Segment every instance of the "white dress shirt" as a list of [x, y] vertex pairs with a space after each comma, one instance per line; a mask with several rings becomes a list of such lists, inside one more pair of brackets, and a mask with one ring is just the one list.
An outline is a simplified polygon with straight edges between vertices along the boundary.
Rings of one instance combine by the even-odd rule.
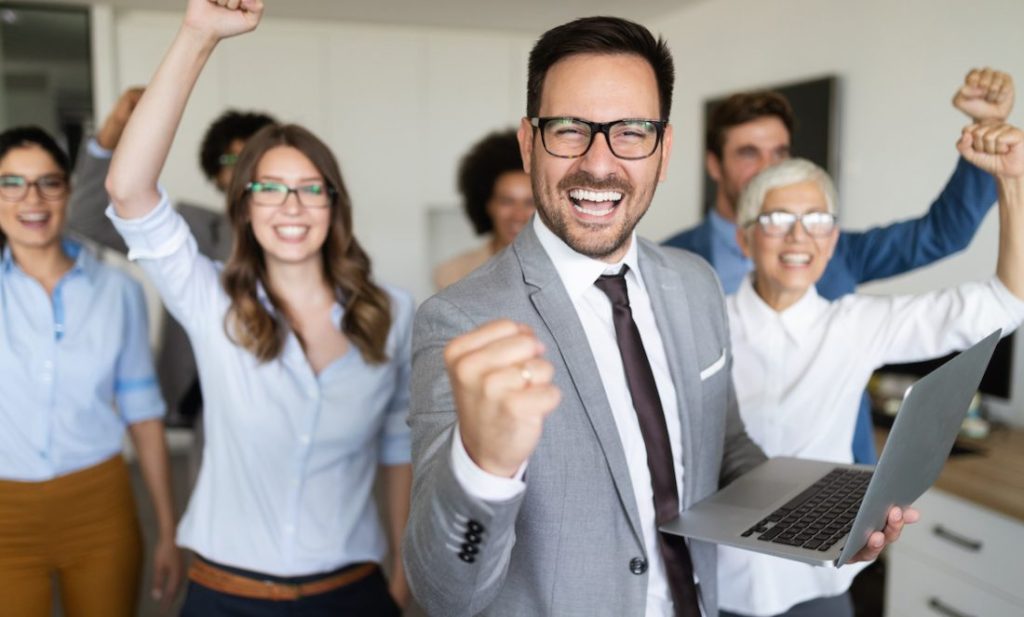
[[[535, 216], [533, 220], [534, 231], [553, 264], [576, 310], [600, 374], [624, 451], [642, 530], [648, 563], [646, 617], [671, 617], [674, 613], [663, 560], [658, 547], [652, 484], [647, 462], [646, 448], [629, 391], [613, 324], [611, 301], [594, 284], [600, 275], [619, 273], [623, 264], [629, 267], [626, 277], [630, 306], [652, 369], [665, 415], [674, 464], [678, 495], [682, 495], [682, 459], [681, 430], [676, 393], [669, 370], [665, 351], [639, 267], [635, 235], [630, 240], [630, 248], [621, 262], [610, 264], [584, 256], [574, 251], [552, 232]], [[452, 457], [455, 476], [466, 491], [480, 499], [507, 499], [526, 489], [522, 469], [516, 479], [502, 478], [489, 474], [475, 465], [466, 453], [456, 428]]]
[[[998, 327], [1009, 333], [1024, 320], [1024, 302], [1012, 295], [998, 279], [912, 296], [875, 296], [852, 294], [830, 303], [818, 295], [813, 287], [795, 304], [779, 313], [770, 307], [756, 293], [748, 276], [727, 302], [734, 358], [733, 375], [740, 413], [749, 435], [770, 456], [788, 456], [852, 463], [850, 446], [860, 399], [872, 371], [885, 364], [923, 360], [968, 347]], [[846, 565], [839, 569], [818, 567], [729, 547], [719, 547], [719, 607], [736, 613], [754, 616], [776, 615], [805, 600], [842, 594], [865, 564]]]
[[[388, 547], [372, 493], [377, 466], [409, 463], [410, 439], [406, 420], [408, 408], [413, 302], [409, 295], [388, 287], [393, 321], [386, 345], [387, 363], [368, 365], [355, 345], [318, 374], [314, 373], [295, 334], [289, 331], [281, 356], [265, 363], [226, 336], [224, 319], [231, 302], [221, 286], [218, 266], [200, 254], [187, 225], [163, 194], [160, 205], [144, 217], [128, 220], [107, 212], [129, 247], [128, 257], [140, 264], [157, 287], [166, 306], [186, 330], [195, 351], [204, 399], [205, 446], [198, 480], [178, 530], [178, 543], [215, 562], [278, 576], [297, 576], [326, 572], [350, 563], [382, 560]], [[335, 305], [332, 322], [339, 324], [343, 308]]]

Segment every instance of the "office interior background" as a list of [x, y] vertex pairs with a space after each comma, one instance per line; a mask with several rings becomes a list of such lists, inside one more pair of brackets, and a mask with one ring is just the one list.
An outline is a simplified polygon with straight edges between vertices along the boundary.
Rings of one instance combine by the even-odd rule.
[[[966, 121], [949, 102], [970, 67], [993, 66], [1016, 77], [1017, 103], [1010, 121], [1024, 123], [1024, 3], [1020, 0], [863, 0], [855, 3], [836, 0], [582, 0], [553, 3], [536, 0], [379, 0], [266, 0], [266, 18], [256, 34], [225, 42], [205, 71], [190, 102], [161, 181], [173, 198], [221, 209], [221, 199], [198, 170], [199, 139], [209, 122], [226, 108], [264, 110], [285, 121], [303, 124], [325, 139], [337, 155], [354, 204], [356, 233], [373, 258], [377, 278], [409, 289], [420, 302], [432, 293], [430, 272], [436, 263], [477, 243], [461, 213], [453, 176], [460, 156], [480, 135], [517, 124], [525, 109], [526, 57], [536, 37], [549, 27], [584, 14], [613, 14], [638, 20], [667, 39], [676, 60], [676, 87], [671, 119], [676, 133], [668, 180], [662, 184], [638, 232], [657, 241], [700, 220], [703, 210], [703, 118], [705, 101], [733, 92], [834, 76], [833, 168], [839, 189], [841, 224], [852, 230], [922, 214], [956, 165], [955, 141]], [[29, 114], [39, 123], [60, 129], [55, 97], [76, 109], [86, 130], [99, 126], [123, 89], [148, 81], [180, 23], [182, 0], [113, 0], [106, 2], [0, 2], [2, 87], [0, 125]], [[864, 291], [913, 292], [989, 276], [994, 270], [997, 239], [996, 215], [990, 214], [967, 252], [910, 275], [867, 286]], [[31, 38], [29, 51], [12, 51], [22, 10], [76, 8], [88, 32], [83, 39], [63, 15], [50, 38]], [[1015, 345], [1011, 396], [988, 401], [995, 417], [1024, 427], [1024, 344]], [[150, 293], [151, 322], [157, 330], [158, 299]], [[64, 58], [59, 51], [75, 44], [87, 49]]]

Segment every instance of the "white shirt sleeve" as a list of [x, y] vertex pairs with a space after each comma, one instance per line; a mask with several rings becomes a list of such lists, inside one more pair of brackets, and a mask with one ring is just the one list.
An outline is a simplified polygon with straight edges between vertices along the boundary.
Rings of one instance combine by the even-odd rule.
[[475, 464], [466, 451], [462, 441], [458, 424], [453, 427], [451, 462], [455, 477], [464, 490], [473, 497], [486, 501], [506, 501], [520, 495], [525, 489], [525, 483], [523, 479], [528, 462], [524, 462], [513, 478], [500, 477], [485, 471]]

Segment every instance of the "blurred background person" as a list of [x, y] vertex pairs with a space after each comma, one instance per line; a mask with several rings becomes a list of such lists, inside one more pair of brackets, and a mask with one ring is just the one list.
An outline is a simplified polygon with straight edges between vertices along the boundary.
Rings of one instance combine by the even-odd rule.
[[4, 615], [15, 617], [50, 616], [54, 579], [66, 614], [78, 617], [128, 617], [135, 614], [144, 553], [128, 471], [121, 455], [126, 427], [133, 444], [158, 522], [152, 595], [166, 604], [173, 599], [182, 575], [181, 557], [174, 541], [174, 521], [167, 452], [162, 419], [165, 408], [154, 374], [142, 287], [122, 271], [103, 265], [79, 244], [62, 237], [69, 190], [70, 161], [50, 135], [35, 127], [18, 127], [0, 133], [0, 449], [0, 592]]
[[492, 256], [510, 244], [529, 220], [534, 211], [533, 197], [529, 174], [524, 169], [515, 130], [508, 130], [491, 133], [475, 144], [462, 160], [459, 166], [457, 184], [463, 199], [464, 210], [478, 236], [486, 236], [486, 241], [477, 248], [459, 255], [441, 264], [435, 269], [434, 278], [435, 288], [439, 290], [459, 280], [480, 266]]

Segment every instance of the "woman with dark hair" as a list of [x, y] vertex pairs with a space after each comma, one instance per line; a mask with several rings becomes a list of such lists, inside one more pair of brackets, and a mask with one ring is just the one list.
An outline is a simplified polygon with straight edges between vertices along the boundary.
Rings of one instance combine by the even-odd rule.
[[102, 265], [80, 245], [62, 237], [69, 190], [69, 160], [50, 135], [36, 127], [18, 127], [0, 133], [0, 409], [0, 589], [5, 615], [33, 617], [50, 614], [55, 575], [66, 614], [89, 617], [128, 617], [136, 613], [142, 561], [142, 543], [128, 471], [121, 454], [126, 427], [134, 445], [160, 529], [154, 557], [153, 595], [169, 603], [181, 580], [181, 561], [173, 536], [174, 520], [163, 423], [164, 403], [157, 387], [149, 344], [145, 303], [140, 285], [121, 271]]
[[441, 289], [461, 279], [511, 243], [529, 220], [534, 211], [533, 194], [529, 176], [524, 169], [515, 130], [492, 133], [474, 145], [461, 161], [458, 173], [458, 187], [463, 199], [464, 209], [477, 235], [488, 235], [487, 241], [479, 247], [459, 255], [441, 264], [435, 269], [434, 280], [437, 289]]
[[[223, 269], [197, 252], [193, 237], [156, 184], [192, 87], [219, 40], [255, 29], [264, 8], [259, 0], [190, 0], [181, 28], [126, 127], [106, 182], [114, 206], [110, 214], [135, 259], [153, 280], [170, 312], [185, 327], [195, 351], [204, 398], [205, 447], [198, 481], [178, 532], [179, 544], [195, 551], [183, 615], [397, 615], [407, 593], [398, 549], [408, 510], [411, 476], [407, 415], [413, 301], [406, 293], [373, 283], [369, 260], [352, 233], [351, 205], [337, 162], [325, 144], [302, 127], [271, 125], [252, 135], [239, 156], [227, 194], [228, 215], [236, 234], [233, 249]], [[380, 521], [372, 491], [378, 465], [386, 481], [388, 532]], [[390, 544], [391, 583], [386, 582], [377, 565], [386, 558]]]

